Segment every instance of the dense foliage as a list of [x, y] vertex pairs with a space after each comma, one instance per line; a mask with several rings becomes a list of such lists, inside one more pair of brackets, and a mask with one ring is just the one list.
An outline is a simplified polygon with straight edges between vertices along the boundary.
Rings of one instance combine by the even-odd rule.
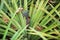
[[60, 0], [0, 0], [0, 40], [60, 40]]

